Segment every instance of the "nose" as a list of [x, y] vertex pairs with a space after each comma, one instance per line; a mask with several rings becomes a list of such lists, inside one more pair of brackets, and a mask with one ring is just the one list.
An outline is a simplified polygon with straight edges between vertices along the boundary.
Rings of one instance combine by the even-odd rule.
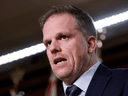
[[52, 54], [56, 53], [61, 51], [61, 50], [60, 46], [57, 41], [52, 41], [50, 46], [50, 50]]

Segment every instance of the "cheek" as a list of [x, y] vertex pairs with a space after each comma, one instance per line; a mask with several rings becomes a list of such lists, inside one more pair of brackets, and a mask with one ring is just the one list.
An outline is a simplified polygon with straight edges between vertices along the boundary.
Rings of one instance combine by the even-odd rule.
[[73, 51], [74, 55], [73, 53], [74, 60], [76, 64], [76, 66], [80, 66], [81, 63], [83, 63], [83, 61], [85, 58], [86, 52], [84, 46], [79, 46], [79, 45], [75, 47], [74, 48], [74, 53]]
[[47, 56], [50, 63], [51, 65], [51, 57], [50, 52], [47, 51]]
[[77, 66], [76, 66], [79, 60], [79, 54], [77, 49], [76, 48], [75, 46], [74, 48], [70, 49], [72, 50], [68, 52], [69, 56], [68, 54], [71, 65], [70, 66], [75, 70]]

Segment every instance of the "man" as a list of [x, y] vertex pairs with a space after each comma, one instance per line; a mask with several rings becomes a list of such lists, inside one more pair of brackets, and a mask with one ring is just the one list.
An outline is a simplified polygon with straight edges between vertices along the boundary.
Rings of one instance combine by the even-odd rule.
[[104, 66], [98, 62], [98, 58], [96, 54], [97, 37], [95, 27], [94, 27], [92, 18], [85, 12], [71, 5], [64, 5], [60, 6], [57, 6], [53, 7], [44, 15], [40, 18], [40, 24], [42, 28], [43, 34], [43, 43], [45, 44], [47, 51], [47, 55], [50, 62], [51, 67], [53, 71], [59, 79], [63, 81], [64, 92], [65, 93], [60, 95], [63, 96], [128, 96], [128, 71], [119, 69], [120, 70], [111, 70]]

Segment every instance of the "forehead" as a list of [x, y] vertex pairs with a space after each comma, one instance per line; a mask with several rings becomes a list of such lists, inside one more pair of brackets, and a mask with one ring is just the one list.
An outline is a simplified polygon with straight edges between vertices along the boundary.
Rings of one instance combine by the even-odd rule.
[[67, 13], [63, 13], [59, 14], [54, 14], [47, 19], [44, 25], [43, 29], [44, 31], [46, 27], [51, 27], [49, 26], [61, 24], [61, 27], [63, 25], [64, 27], [64, 24], [69, 24], [74, 25], [74, 23], [76, 23], [74, 18], [71, 14]]
[[75, 29], [76, 23], [73, 16], [67, 13], [64, 13], [60, 14], [56, 14], [49, 17], [45, 23], [42, 32], [43, 30], [43, 35], [44, 39], [48, 34], [51, 34], [62, 31], [64, 32], [65, 31], [69, 31]]

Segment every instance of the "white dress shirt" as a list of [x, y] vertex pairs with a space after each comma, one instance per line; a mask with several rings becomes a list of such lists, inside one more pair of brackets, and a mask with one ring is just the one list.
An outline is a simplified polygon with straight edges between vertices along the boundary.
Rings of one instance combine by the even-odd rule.
[[[80, 94], [80, 95], [77, 96], [85, 96], [87, 89], [94, 74], [100, 64], [100, 62], [96, 62], [92, 67], [81, 75], [73, 84], [80, 88], [82, 91]], [[63, 85], [64, 93], [66, 93], [66, 90], [68, 86], [63, 82]]]

